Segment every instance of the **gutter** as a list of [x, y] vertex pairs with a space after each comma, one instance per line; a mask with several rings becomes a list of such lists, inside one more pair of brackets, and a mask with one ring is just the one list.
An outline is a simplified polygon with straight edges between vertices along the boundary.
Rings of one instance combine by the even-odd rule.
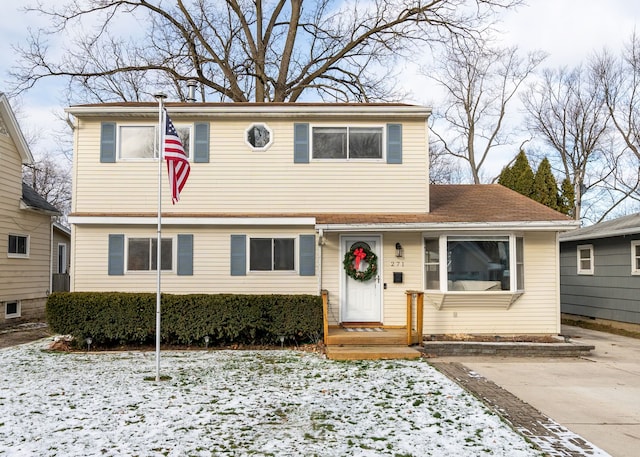
[[[266, 116], [276, 118], [288, 118], [292, 115], [333, 118], [338, 117], [379, 117], [410, 118], [429, 117], [432, 111], [429, 107], [414, 105], [338, 105], [334, 104], [324, 105], [313, 105], [291, 104], [278, 105], [232, 104], [221, 105], [209, 104], [192, 104], [165, 105], [172, 115], [176, 114], [191, 117], [222, 117], [227, 118], [235, 116], [245, 117], [249, 115]], [[139, 106], [128, 106], [124, 104], [111, 106], [107, 105], [71, 106], [64, 111], [77, 117], [125, 117], [129, 116], [144, 117], [157, 117], [157, 105]]]
[[374, 223], [370, 224], [316, 224], [316, 229], [331, 232], [366, 232], [370, 231], [385, 232], [435, 231], [503, 230], [512, 231], [512, 230], [533, 231], [567, 231], [575, 229], [579, 222], [572, 221], [536, 221], [492, 222], [458, 222], [436, 223], [382, 223], [378, 224]]
[[560, 237], [560, 242], [573, 241], [592, 240], [596, 239], [609, 238], [620, 236], [632, 235], [640, 233], [640, 227], [636, 227], [632, 227], [615, 231], [605, 232], [600, 233], [594, 232], [583, 234], [577, 234], [571, 235], [570, 233]]

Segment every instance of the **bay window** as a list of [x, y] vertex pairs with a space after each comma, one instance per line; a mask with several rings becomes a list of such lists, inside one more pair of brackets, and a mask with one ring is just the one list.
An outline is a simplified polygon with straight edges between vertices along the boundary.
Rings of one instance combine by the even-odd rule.
[[523, 257], [524, 253], [523, 238], [511, 235], [495, 236], [469, 235], [471, 236], [451, 236], [425, 237], [424, 241], [425, 251], [425, 289], [452, 292], [471, 291], [475, 292], [488, 291], [511, 291], [524, 289], [524, 264]]

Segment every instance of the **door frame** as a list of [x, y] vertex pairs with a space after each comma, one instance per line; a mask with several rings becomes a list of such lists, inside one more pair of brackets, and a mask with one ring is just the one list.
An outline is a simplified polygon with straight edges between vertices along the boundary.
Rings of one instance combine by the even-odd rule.
[[359, 241], [363, 239], [375, 239], [378, 246], [377, 258], [378, 274], [377, 284], [378, 294], [378, 304], [380, 316], [380, 323], [382, 324], [384, 320], [383, 294], [384, 290], [383, 285], [383, 267], [384, 263], [383, 254], [383, 235], [380, 233], [347, 233], [339, 235], [339, 247], [338, 266], [340, 278], [340, 296], [339, 319], [339, 323], [343, 323], [347, 298], [347, 288], [346, 286], [347, 276], [344, 270], [343, 260], [346, 253], [345, 245], [347, 240], [351, 240], [351, 242]]

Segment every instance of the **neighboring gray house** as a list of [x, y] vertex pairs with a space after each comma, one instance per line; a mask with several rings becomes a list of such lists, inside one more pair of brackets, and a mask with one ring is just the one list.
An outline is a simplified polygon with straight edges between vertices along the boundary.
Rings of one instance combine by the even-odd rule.
[[561, 308], [562, 313], [599, 319], [635, 324], [640, 324], [640, 213], [631, 215], [560, 234], [560, 274]]

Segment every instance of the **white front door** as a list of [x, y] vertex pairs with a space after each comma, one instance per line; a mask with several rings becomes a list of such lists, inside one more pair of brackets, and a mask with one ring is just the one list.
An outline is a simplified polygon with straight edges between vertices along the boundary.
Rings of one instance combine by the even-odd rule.
[[[342, 322], [381, 322], [382, 313], [381, 308], [381, 268], [382, 264], [381, 253], [381, 236], [362, 236], [358, 237], [351, 236], [342, 238], [342, 254], [341, 259], [345, 258], [346, 253], [351, 252], [361, 246], [374, 253], [377, 257], [375, 274], [369, 279], [365, 281], [354, 279], [348, 275], [344, 268], [342, 268], [343, 281], [342, 306]], [[370, 264], [365, 257], [359, 262], [358, 271], [365, 272], [369, 268]]]

